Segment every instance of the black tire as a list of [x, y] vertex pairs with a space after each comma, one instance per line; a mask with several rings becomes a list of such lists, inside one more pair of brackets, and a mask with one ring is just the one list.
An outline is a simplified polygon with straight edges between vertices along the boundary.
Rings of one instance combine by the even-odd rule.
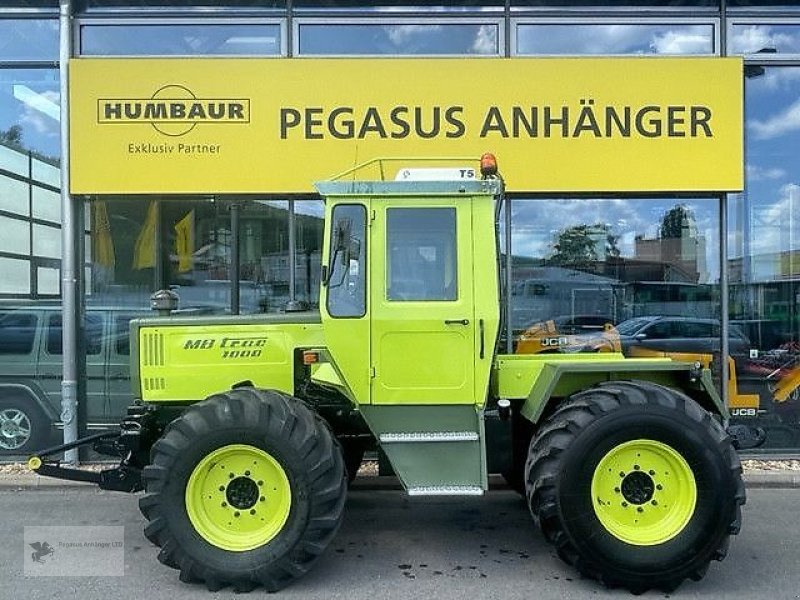
[[0, 399], [0, 455], [27, 455], [43, 448], [48, 442], [52, 429], [52, 425], [42, 411], [29, 396], [13, 396]]
[[[189, 408], [170, 425], [151, 450], [151, 464], [144, 469], [143, 478], [147, 495], [140, 500], [140, 510], [150, 522], [145, 529], [146, 538], [161, 548], [158, 558], [163, 564], [180, 570], [181, 581], [202, 581], [212, 592], [230, 584], [237, 591], [248, 591], [260, 584], [270, 592], [279, 590], [306, 573], [331, 542], [341, 524], [346, 497], [346, 473], [340, 447], [324, 420], [298, 400], [279, 392], [246, 387], [215, 395]], [[196, 465], [212, 451], [231, 444], [246, 444], [267, 452], [284, 470], [289, 482], [291, 504], [287, 520], [275, 537], [259, 547], [244, 551], [229, 551], [208, 542], [196, 530], [189, 518], [184, 497], [188, 479]]]
[[[648, 382], [606, 382], [574, 395], [552, 415], [531, 442], [526, 469], [527, 498], [533, 518], [564, 561], [576, 567], [582, 575], [599, 580], [609, 587], [624, 587], [637, 594], [652, 588], [672, 591], [686, 578], [701, 580], [712, 560], [722, 560], [726, 555], [730, 536], [738, 533], [741, 523], [741, 507], [745, 502], [745, 490], [741, 475], [741, 465], [730, 439], [718, 422], [692, 399], [680, 392]], [[593, 507], [591, 484], [596, 467], [607, 453], [621, 444], [639, 439], [654, 440], [670, 447], [688, 463], [696, 483], [696, 502], [686, 525], [671, 539], [649, 545], [627, 543], [611, 533], [600, 521]]]

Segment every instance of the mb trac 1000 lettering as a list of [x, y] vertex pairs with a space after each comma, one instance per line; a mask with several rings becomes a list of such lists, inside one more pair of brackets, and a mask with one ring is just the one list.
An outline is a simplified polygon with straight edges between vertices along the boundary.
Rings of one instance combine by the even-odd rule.
[[[725, 558], [730, 536], [739, 532], [745, 490], [725, 408], [706, 365], [663, 358], [627, 358], [617, 352], [561, 354], [503, 354], [497, 221], [503, 188], [492, 156], [481, 158], [482, 179], [373, 181], [335, 180], [316, 184], [326, 203], [319, 311], [268, 315], [148, 318], [131, 321], [132, 378], [136, 401], [119, 428], [44, 451], [28, 461], [39, 474], [97, 482], [104, 489], [145, 492], [140, 502], [147, 538], [160, 548], [159, 561], [180, 571], [181, 581], [203, 581], [212, 591], [228, 585], [241, 592], [259, 585], [275, 592], [306, 573], [330, 544], [342, 521], [348, 485], [368, 444], [377, 442], [409, 496], [477, 496], [487, 492], [489, 473], [504, 473], [511, 486], [525, 495], [533, 520], [564, 560], [589, 577], [639, 593], [650, 588], [672, 590], [686, 578], [701, 579], [712, 560]], [[96, 474], [60, 465], [58, 452], [90, 442], [98, 451], [122, 457], [119, 467]], [[169, 308], [168, 292], [153, 299]]]

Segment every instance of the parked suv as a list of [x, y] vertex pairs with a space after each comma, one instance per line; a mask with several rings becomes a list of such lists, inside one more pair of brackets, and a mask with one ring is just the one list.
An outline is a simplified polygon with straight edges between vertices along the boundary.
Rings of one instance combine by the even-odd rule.
[[[714, 319], [668, 316], [643, 316], [629, 319], [618, 324], [616, 328], [619, 335], [623, 353], [629, 354], [639, 348], [661, 352], [670, 352], [712, 354], [719, 352], [721, 339], [720, 322]], [[746, 358], [749, 352], [750, 342], [740, 328], [734, 325], [729, 326], [729, 352], [733, 358]]]
[[[62, 370], [62, 323], [61, 304], [0, 304], [0, 454], [24, 454], [53, 442], [55, 430], [63, 426], [60, 418]], [[98, 429], [117, 424], [131, 401], [128, 326], [130, 319], [147, 314], [140, 309], [89, 307], [86, 312], [86, 385], [85, 389], [87, 428]]]

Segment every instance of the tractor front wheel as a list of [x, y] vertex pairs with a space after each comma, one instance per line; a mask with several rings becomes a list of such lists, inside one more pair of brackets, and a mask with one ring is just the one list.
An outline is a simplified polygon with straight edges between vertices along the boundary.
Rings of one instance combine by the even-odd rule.
[[148, 539], [162, 548], [158, 558], [162, 563], [179, 570], [182, 581], [203, 581], [211, 591], [230, 585], [237, 591], [247, 591], [259, 584], [275, 592], [306, 573], [334, 537], [342, 521], [347, 482], [341, 448], [324, 421], [297, 399], [275, 391], [241, 388], [216, 395], [191, 407], [169, 425], [162, 438], [152, 447], [151, 464], [143, 470], [147, 495], [140, 500], [140, 509], [149, 521], [144, 533]]
[[739, 531], [745, 494], [739, 459], [728, 436], [718, 422], [692, 399], [675, 390], [643, 381], [607, 382], [576, 394], [553, 414], [531, 442], [526, 468], [527, 498], [532, 515], [563, 560], [577, 567], [583, 575], [596, 579], [611, 587], [624, 587], [638, 594], [651, 588], [671, 591], [687, 577], [698, 581], [704, 575], [711, 560], [722, 560], [727, 552], [729, 536]]

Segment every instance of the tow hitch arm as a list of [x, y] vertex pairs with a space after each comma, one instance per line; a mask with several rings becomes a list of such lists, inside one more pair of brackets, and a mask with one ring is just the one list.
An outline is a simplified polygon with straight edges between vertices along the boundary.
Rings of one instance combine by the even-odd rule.
[[[72, 442], [43, 449], [29, 458], [27, 464], [30, 470], [40, 475], [66, 480], [96, 483], [101, 489], [126, 492], [136, 492], [143, 489], [141, 473], [146, 463], [146, 458], [153, 440], [157, 438], [156, 428], [150, 413], [138, 406], [128, 408], [128, 415], [122, 422], [119, 429], [101, 432], [87, 436]], [[97, 472], [71, 467], [62, 466], [60, 456], [64, 451], [90, 445], [97, 453], [121, 458], [119, 466]]]

